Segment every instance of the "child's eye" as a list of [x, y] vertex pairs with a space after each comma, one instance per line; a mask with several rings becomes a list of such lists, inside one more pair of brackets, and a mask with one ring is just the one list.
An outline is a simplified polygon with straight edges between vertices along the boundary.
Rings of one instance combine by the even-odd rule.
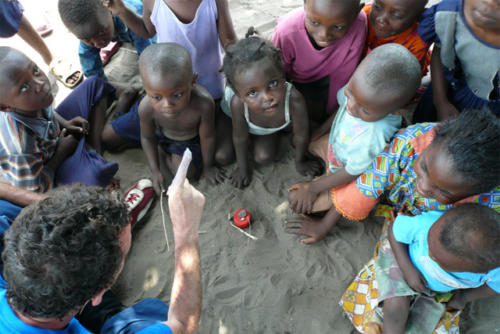
[[247, 92], [247, 96], [251, 97], [255, 97], [257, 95], [257, 91], [255, 90], [251, 90]]
[[391, 15], [393, 15], [391, 16], [397, 19], [401, 19], [403, 18], [403, 14], [402, 16], [401, 13], [396, 12], [391, 14]]
[[270, 84], [268, 85], [270, 88], [274, 88], [278, 86], [279, 81], [278, 80], [274, 80], [268, 83]]
[[346, 27], [344, 26], [335, 25], [330, 28], [337, 31], [340, 31], [344, 29]]
[[163, 96], [161, 96], [155, 95], [157, 96], [153, 96], [153, 99], [157, 101], [161, 101], [162, 97]]
[[35, 66], [33, 70], [33, 74], [35, 75], [39, 75], [40, 73], [40, 72], [39, 68]]
[[314, 20], [310, 20], [310, 23], [311, 25], [317, 27], [315, 26], [319, 26], [319, 22], [318, 22]]
[[24, 83], [21, 87], [20, 91], [23, 92], [27, 91], [30, 87], [31, 86], [27, 83]]
[[181, 93], [176, 93], [172, 96], [175, 98], [177, 98], [177, 99], [182, 97], [183, 96], [183, 92], [179, 92]]

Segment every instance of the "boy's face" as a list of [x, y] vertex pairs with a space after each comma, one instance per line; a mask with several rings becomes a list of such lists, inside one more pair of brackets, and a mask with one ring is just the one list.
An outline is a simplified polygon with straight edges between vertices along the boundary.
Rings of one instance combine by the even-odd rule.
[[455, 172], [455, 167], [451, 158], [447, 152], [442, 148], [442, 144], [431, 144], [419, 155], [414, 164], [414, 169], [416, 176], [416, 189], [419, 194], [426, 198], [433, 198], [442, 204], [448, 205], [473, 195], [468, 189], [470, 189], [470, 182], [462, 178], [459, 174]]
[[424, 8], [422, 0], [374, 0], [369, 15], [369, 19], [374, 31], [375, 35], [380, 38], [385, 38], [399, 34], [409, 28], [416, 20]]
[[440, 238], [443, 228], [445, 220], [443, 217], [445, 217], [446, 213], [438, 219], [431, 227], [428, 233], [428, 247], [429, 257], [433, 260], [444, 270], [450, 272], [476, 272], [477, 270], [475, 264], [470, 262], [451, 253], [441, 244]]
[[159, 75], [144, 75], [142, 76], [144, 88], [155, 111], [166, 116], [172, 116], [178, 114], [188, 106], [190, 102], [191, 93], [197, 78], [197, 74], [183, 78], [170, 78]]
[[89, 21], [85, 24], [77, 26], [71, 27], [71, 32], [79, 39], [84, 43], [90, 46], [98, 48], [102, 48], [108, 45], [111, 41], [114, 35], [114, 26], [111, 13], [108, 10], [105, 9], [97, 11], [97, 12], [94, 18], [89, 18]]
[[344, 91], [347, 101], [346, 111], [352, 116], [367, 122], [374, 122], [380, 120], [390, 113], [397, 113], [401, 111], [400, 108], [403, 108], [406, 102], [399, 97], [374, 91], [373, 88], [368, 85], [360, 73], [360, 71], [356, 71], [348, 83]]
[[49, 107], [53, 101], [50, 83], [47, 77], [38, 67], [35, 63], [22, 54], [16, 51], [11, 51], [0, 63], [0, 71], [1, 75], [0, 82], [0, 109], [4, 111], [13, 111], [31, 117], [35, 116], [39, 110]]
[[351, 25], [357, 16], [361, 8], [355, 8], [355, 6], [339, 2], [333, 2], [330, 0], [306, 0], [304, 7], [306, 16], [305, 21], [306, 30], [311, 41], [319, 49], [332, 45], [335, 41], [344, 37], [348, 32]]
[[269, 58], [264, 58], [248, 66], [245, 70], [236, 73], [234, 77], [236, 93], [248, 106], [252, 110], [258, 112], [274, 112], [281, 109], [285, 93], [284, 78], [283, 73], [278, 70]]

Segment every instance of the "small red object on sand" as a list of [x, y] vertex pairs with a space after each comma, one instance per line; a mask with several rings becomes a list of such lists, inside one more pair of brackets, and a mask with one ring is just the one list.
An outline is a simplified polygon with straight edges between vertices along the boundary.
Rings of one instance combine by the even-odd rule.
[[235, 212], [233, 216], [233, 221], [235, 225], [236, 226], [243, 229], [244, 228], [248, 227], [250, 224], [251, 218], [251, 214], [245, 209], [240, 209], [236, 211]]

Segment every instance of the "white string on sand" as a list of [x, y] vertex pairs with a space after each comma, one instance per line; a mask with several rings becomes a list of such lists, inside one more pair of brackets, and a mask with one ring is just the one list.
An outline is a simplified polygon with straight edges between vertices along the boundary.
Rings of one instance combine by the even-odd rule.
[[162, 219], [163, 226], [164, 232], [165, 237], [167, 246], [167, 251], [169, 251], [169, 242], [167, 234], [165, 219], [164, 208], [163, 198], [164, 196], [164, 192], [162, 189], [160, 197], [160, 204]]
[[258, 240], [258, 238], [246, 232], [232, 223], [230, 221], [229, 223], [230, 225], [235, 228], [248, 237], [253, 240]]

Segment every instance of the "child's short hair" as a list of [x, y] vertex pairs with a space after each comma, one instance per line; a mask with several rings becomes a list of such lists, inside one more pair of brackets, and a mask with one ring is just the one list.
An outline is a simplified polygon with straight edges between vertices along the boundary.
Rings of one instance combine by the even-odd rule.
[[420, 64], [416, 57], [407, 49], [402, 45], [394, 43], [389, 43], [380, 46], [374, 49], [365, 57], [359, 67], [364, 73], [365, 82], [376, 91], [391, 92], [407, 97], [408, 103], [415, 94], [421, 82], [421, 69]]
[[431, 145], [440, 145], [451, 157], [455, 171], [461, 174], [462, 178], [470, 181], [471, 187], [471, 191], [476, 194], [490, 191], [500, 184], [500, 148], [498, 138], [500, 131], [500, 120], [493, 115], [488, 109], [481, 110], [465, 110], [457, 117], [444, 122], [433, 141]]
[[61, 19], [66, 27], [70, 28], [71, 27], [78, 26], [89, 22], [89, 18], [94, 17], [98, 11], [103, 10], [107, 10], [104, 6], [101, 0], [59, 0], [58, 5], [58, 9]]
[[443, 225], [439, 239], [440, 242], [446, 250], [456, 256], [464, 259], [468, 262], [476, 264], [476, 272], [486, 272], [500, 266], [500, 215], [494, 210], [486, 206], [474, 203], [469, 203], [456, 206], [445, 213]]
[[174, 76], [179, 79], [191, 78], [193, 74], [192, 60], [188, 51], [182, 46], [176, 43], [157, 43], [149, 46], [142, 52], [139, 58], [139, 65], [141, 76], [146, 76], [157, 75], [173, 77]]
[[222, 70], [226, 78], [227, 83], [232, 89], [236, 91], [234, 80], [235, 74], [247, 68], [247, 66], [264, 58], [269, 58], [280, 72], [283, 72], [283, 62], [281, 56], [281, 51], [277, 48], [269, 41], [257, 36], [252, 36], [255, 32], [254, 27], [250, 27], [244, 39], [239, 40], [238, 42], [228, 47], [228, 48], [224, 57]]

